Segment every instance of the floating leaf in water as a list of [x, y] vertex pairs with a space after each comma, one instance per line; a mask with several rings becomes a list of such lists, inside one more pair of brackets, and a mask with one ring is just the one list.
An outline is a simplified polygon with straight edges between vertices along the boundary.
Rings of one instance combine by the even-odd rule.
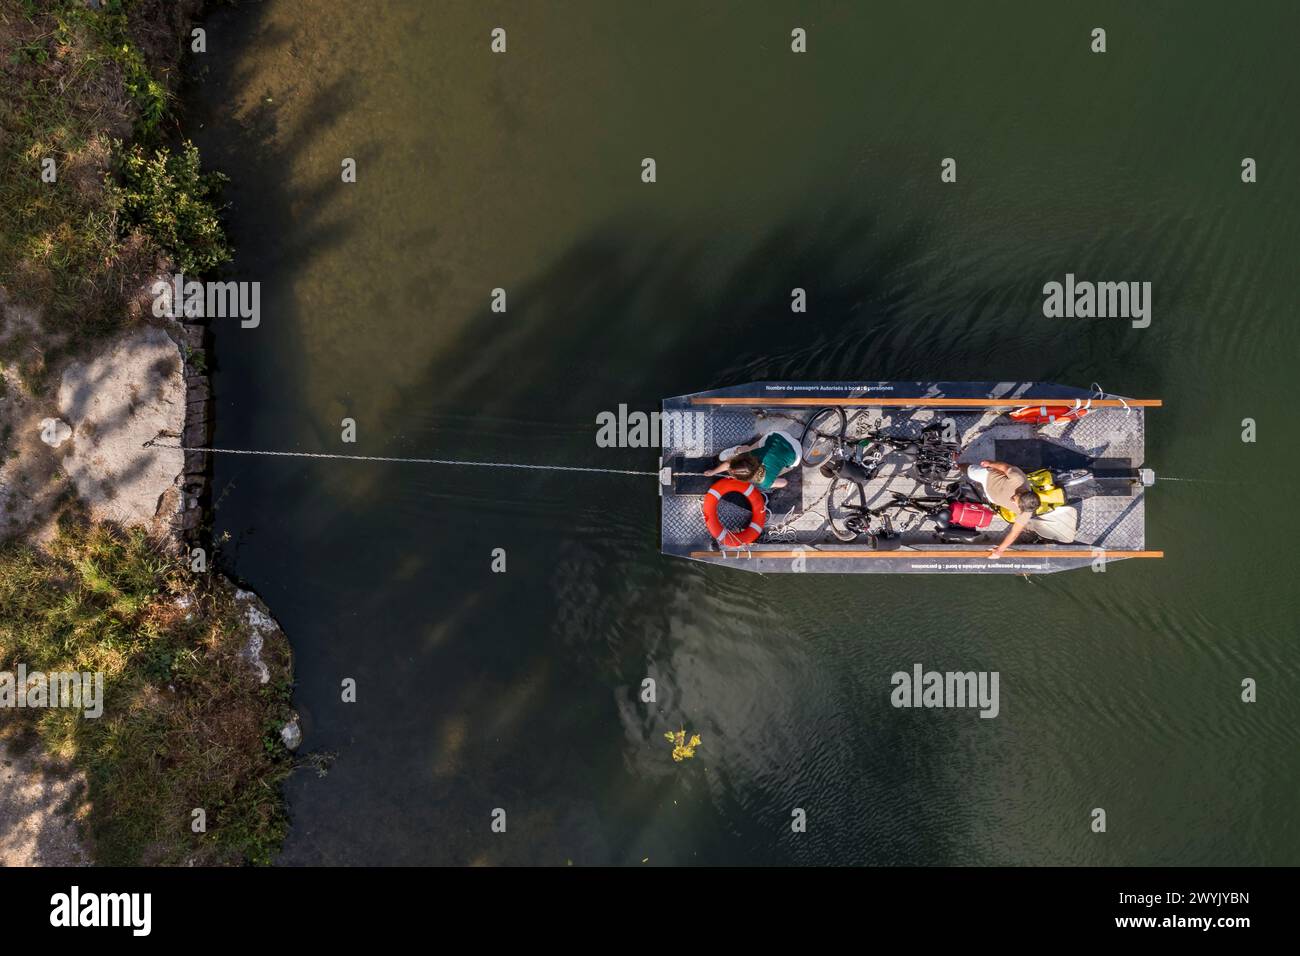
[[665, 738], [673, 745], [672, 757], [675, 762], [680, 762], [695, 757], [695, 749], [701, 745], [702, 741], [698, 734], [692, 734], [688, 741], [686, 732], [684, 728], [676, 732], [665, 733]]

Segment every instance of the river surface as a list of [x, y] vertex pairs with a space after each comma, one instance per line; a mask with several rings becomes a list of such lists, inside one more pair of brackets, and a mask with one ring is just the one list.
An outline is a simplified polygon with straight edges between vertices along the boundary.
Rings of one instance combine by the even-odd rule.
[[[1165, 477], [1147, 497], [1147, 542], [1168, 557], [1039, 578], [757, 576], [660, 557], [654, 479], [219, 455], [214, 486], [222, 566], [265, 597], [293, 642], [306, 750], [336, 755], [327, 777], [302, 769], [291, 778], [285, 864], [1300, 864], [1300, 667], [1297, 663], [1296, 383], [1300, 188], [1296, 3], [941, 4], [340, 2], [273, 0], [214, 12], [186, 94], [187, 123], [209, 164], [231, 175], [232, 278], [263, 283], [260, 328], [215, 327], [217, 446], [653, 469], [655, 450], [597, 448], [595, 416], [623, 404], [650, 412], [663, 397], [756, 380], [1040, 380], [1166, 400], [1148, 415], [1147, 462]], [[1000, 714], [892, 708], [890, 674], [913, 667], [1000, 673]], [[1065, 277], [1152, 282], [1153, 322], [1042, 318], [1042, 288]], [[703, 737], [695, 759], [674, 764], [664, 734], [682, 727]], [[790, 313], [792, 288], [807, 289], [808, 313]], [[492, 28], [507, 29], [507, 53], [489, 52]], [[1107, 29], [1107, 53], [1089, 52], [1095, 26]], [[943, 158], [957, 159], [957, 183], [939, 181]], [[1243, 157], [1258, 161], [1258, 183], [1241, 182]], [[806, 29], [808, 53], [790, 52], [793, 28]], [[356, 420], [357, 442], [340, 442], [342, 418]], [[341, 182], [343, 158], [357, 160], [357, 182]], [[641, 182], [643, 158], [655, 158], [657, 182]], [[491, 573], [494, 548], [506, 549], [507, 572]], [[1241, 701], [1243, 679], [1257, 681], [1258, 702]], [[644, 678], [656, 680], [657, 702], [640, 701]], [[1258, 441], [1241, 441], [1244, 418], [1256, 420]], [[1092, 832], [1093, 808], [1106, 810], [1106, 833]], [[490, 309], [495, 288], [506, 289], [507, 312]]]

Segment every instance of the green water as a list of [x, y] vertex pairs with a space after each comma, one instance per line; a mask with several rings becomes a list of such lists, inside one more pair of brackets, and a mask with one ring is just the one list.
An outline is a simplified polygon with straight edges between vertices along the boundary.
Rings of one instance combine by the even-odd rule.
[[[531, 863], [1296, 864], [1300, 859], [1295, 563], [1300, 526], [1288, 479], [1299, 466], [1290, 401], [1297, 353], [1297, 5], [1288, 3], [899, 4], [687, 3], [336, 3], [278, 0], [215, 13], [188, 98], [189, 124], [209, 161], [232, 176], [234, 277], [263, 282], [261, 328], [216, 327], [217, 445], [653, 468], [653, 452], [597, 448], [594, 417], [623, 403], [651, 411], [662, 397], [753, 380], [1040, 380], [1166, 400], [1148, 415], [1147, 462], [1168, 477], [1148, 495], [1147, 538], [1167, 559], [1035, 579], [756, 577], [662, 558], [652, 480], [275, 459], [218, 459], [216, 520], [226, 568], [264, 595], [293, 640], [307, 749], [338, 754], [329, 776], [295, 775], [285, 863]], [[1001, 714], [892, 708], [889, 675], [918, 661], [930, 669], [999, 671]], [[1042, 285], [1065, 276], [1153, 283], [1153, 323], [1042, 318]], [[662, 734], [684, 726], [704, 737], [695, 760], [674, 765]], [[357, 420], [357, 444], [339, 443], [341, 418]], [[793, 287], [807, 289], [808, 314], [790, 314]], [[1242, 157], [1258, 160], [1258, 183], [1241, 183]], [[808, 53], [790, 52], [792, 28], [807, 29]], [[357, 183], [340, 182], [342, 158], [358, 160]], [[1107, 53], [1089, 52], [1095, 26], [1107, 29]], [[507, 53], [488, 51], [496, 26], [507, 29]], [[944, 157], [957, 159], [957, 183], [939, 181]], [[1258, 681], [1258, 703], [1241, 702], [1242, 679]], [[343, 679], [358, 681], [357, 703], [340, 702]], [[658, 682], [655, 705], [638, 698], [646, 676]], [[490, 311], [492, 289], [506, 289], [508, 312]], [[496, 547], [507, 549], [507, 573], [490, 573]], [[1107, 811], [1107, 833], [1090, 832], [1095, 807]], [[641, 182], [643, 158], [656, 159], [657, 182]], [[807, 811], [807, 832], [791, 832], [793, 808]], [[1246, 417], [1258, 422], [1258, 442], [1240, 440]], [[507, 811], [507, 833], [491, 832], [494, 809]]]

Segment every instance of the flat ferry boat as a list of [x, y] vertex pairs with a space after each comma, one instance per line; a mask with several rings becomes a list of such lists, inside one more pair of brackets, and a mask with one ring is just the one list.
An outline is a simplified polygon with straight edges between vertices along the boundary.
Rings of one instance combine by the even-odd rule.
[[[1132, 558], [1160, 558], [1163, 552], [1146, 550], [1144, 496], [1156, 479], [1144, 460], [1144, 414], [1162, 402], [1042, 383], [898, 382], [789, 383], [764, 382], [669, 398], [662, 405], [659, 480], [662, 503], [662, 553], [755, 572], [904, 573], [1048, 573]], [[988, 489], [989, 468], [1034, 490], [1022, 509], [1029, 523], [1005, 550], [997, 552], [1016, 518]]]

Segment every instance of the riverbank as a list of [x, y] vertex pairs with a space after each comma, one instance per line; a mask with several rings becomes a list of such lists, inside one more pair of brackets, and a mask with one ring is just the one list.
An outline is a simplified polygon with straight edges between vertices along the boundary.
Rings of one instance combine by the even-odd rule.
[[204, 324], [155, 316], [149, 291], [158, 276], [212, 274], [229, 256], [219, 218], [221, 177], [204, 170], [169, 110], [201, 2], [0, 0], [0, 476], [0, 674], [17, 670], [103, 674], [103, 716], [92, 718], [59, 708], [0, 710], [0, 822], [20, 821], [24, 837], [0, 848], [4, 864], [49, 862], [40, 846], [68, 846], [71, 821], [79, 844], [54, 857], [115, 864], [272, 862], [283, 837], [286, 819], [278, 785], [291, 770], [299, 733], [289, 703], [293, 667], [287, 641], [264, 605], [217, 574], [206, 530], [208, 456], [143, 445], [161, 434], [170, 444], [206, 445], [211, 435], [211, 394]]

